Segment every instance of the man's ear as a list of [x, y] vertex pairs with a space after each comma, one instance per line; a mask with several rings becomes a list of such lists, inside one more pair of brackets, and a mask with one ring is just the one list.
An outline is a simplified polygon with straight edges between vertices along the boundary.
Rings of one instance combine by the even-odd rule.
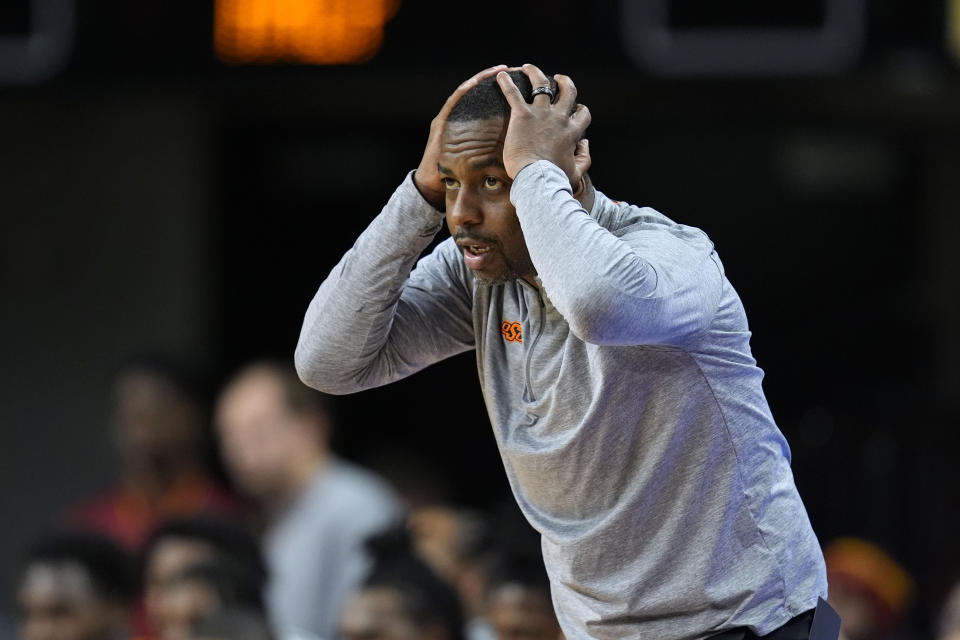
[[578, 142], [574, 152], [574, 163], [576, 174], [578, 181], [589, 169], [592, 163], [592, 159], [590, 155], [589, 142], [586, 138], [582, 138]]

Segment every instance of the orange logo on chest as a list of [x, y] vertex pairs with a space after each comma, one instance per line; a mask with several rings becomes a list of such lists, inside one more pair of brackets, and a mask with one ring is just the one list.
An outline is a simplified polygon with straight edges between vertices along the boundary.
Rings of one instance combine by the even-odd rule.
[[501, 333], [508, 342], [513, 342], [522, 343], [522, 325], [518, 322], [514, 322], [504, 321], [501, 326]]

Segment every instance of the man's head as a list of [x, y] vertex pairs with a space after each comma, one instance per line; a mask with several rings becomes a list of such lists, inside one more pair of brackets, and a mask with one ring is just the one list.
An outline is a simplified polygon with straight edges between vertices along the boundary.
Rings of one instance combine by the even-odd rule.
[[494, 564], [488, 577], [487, 600], [487, 617], [499, 640], [557, 640], [563, 637], [552, 604], [549, 581], [540, 555], [533, 549], [520, 553], [507, 551]]
[[263, 580], [248, 567], [227, 557], [221, 557], [191, 565], [174, 577], [161, 594], [154, 629], [159, 640], [187, 640], [195, 636], [196, 628], [202, 621], [219, 612], [233, 610], [242, 610], [265, 615], [262, 593], [264, 587]]
[[905, 618], [913, 598], [914, 584], [906, 570], [882, 549], [865, 540], [854, 538], [839, 538], [824, 546], [824, 555], [830, 587], [829, 600], [842, 619], [841, 634], [850, 640], [879, 640], [890, 637]]
[[[239, 523], [215, 517], [183, 517], [166, 521], [157, 527], [147, 540], [143, 554], [144, 597], [145, 611], [148, 622], [154, 629], [162, 627], [165, 613], [169, 608], [171, 590], [191, 568], [214, 562], [220, 562], [242, 567], [245, 574], [262, 586], [266, 579], [266, 569], [257, 538]], [[193, 587], [188, 585], [181, 585], [180, 594]]]
[[484, 517], [479, 512], [439, 505], [433, 505], [412, 509], [408, 519], [408, 524], [416, 551], [436, 572], [454, 586], [458, 592], [465, 610], [471, 617], [482, 615], [485, 586], [485, 566], [493, 543], [490, 528]]
[[402, 532], [394, 531], [378, 536], [369, 545], [374, 557], [373, 567], [360, 588], [346, 603], [341, 613], [340, 637], [346, 640], [463, 640], [463, 618], [456, 592], [412, 552], [409, 541]]
[[19, 584], [18, 599], [22, 637], [26, 640], [119, 640], [126, 633], [130, 607], [136, 592], [136, 583], [130, 559], [122, 549], [108, 539], [92, 534], [71, 533], [57, 535], [40, 541], [29, 550]]
[[231, 477], [242, 490], [259, 499], [271, 500], [284, 497], [299, 490], [305, 477], [309, 477], [328, 452], [329, 415], [323, 395], [307, 387], [300, 381], [292, 367], [272, 362], [257, 362], [243, 369], [228, 384], [220, 396], [216, 413], [216, 422], [223, 458]]
[[[529, 255], [515, 209], [510, 201], [511, 180], [503, 164], [503, 146], [510, 115], [510, 107], [494, 76], [481, 81], [461, 97], [449, 114], [443, 133], [438, 168], [443, 178], [446, 194], [446, 208], [448, 228], [464, 255], [465, 262], [481, 282], [497, 284], [518, 278], [532, 279], [536, 272]], [[532, 101], [531, 81], [523, 71], [508, 71], [527, 103]], [[556, 82], [550, 78], [551, 88], [556, 91]]]
[[151, 356], [132, 359], [124, 363], [114, 375], [113, 386], [112, 420], [124, 469], [128, 473], [154, 475], [175, 472], [195, 462], [198, 456], [198, 446], [204, 430], [205, 413], [195, 379], [182, 365], [166, 359]]

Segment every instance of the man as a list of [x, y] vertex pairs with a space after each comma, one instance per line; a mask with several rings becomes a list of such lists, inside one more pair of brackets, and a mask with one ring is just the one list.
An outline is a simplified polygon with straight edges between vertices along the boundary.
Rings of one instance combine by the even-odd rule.
[[114, 487], [86, 502], [74, 507], [68, 517], [83, 528], [102, 531], [132, 551], [138, 551], [145, 538], [158, 522], [174, 516], [216, 512], [237, 514], [241, 512], [240, 502], [209, 476], [202, 461], [202, 446], [209, 413], [193, 378], [182, 365], [162, 358], [146, 357], [129, 360], [121, 366], [113, 379], [112, 420], [121, 469]]
[[467, 618], [466, 640], [493, 640], [493, 635], [485, 615], [486, 565], [489, 558], [493, 553], [493, 535], [483, 514], [472, 510], [440, 504], [432, 504], [412, 509], [408, 518], [408, 525], [416, 551], [434, 571], [455, 588], [459, 595], [462, 607]]
[[[614, 201], [593, 188], [586, 174], [592, 160], [583, 134], [591, 118], [569, 77], [555, 76], [555, 83], [532, 64], [519, 71], [494, 66], [457, 88], [434, 120], [422, 161], [320, 287], [308, 310], [297, 349], [297, 368], [304, 382], [331, 393], [349, 393], [390, 382], [456, 353], [475, 349], [481, 386], [508, 477], [520, 508], [542, 538], [542, 551], [560, 624], [568, 639], [752, 637], [807, 637], [814, 608], [827, 589], [822, 554], [793, 481], [786, 442], [774, 423], [761, 388], [762, 373], [751, 356], [744, 309], [706, 235], [649, 209]], [[413, 269], [418, 256], [442, 224], [444, 210], [451, 235]]]
[[527, 550], [510, 550], [504, 551], [492, 568], [487, 589], [487, 606], [488, 616], [495, 631], [496, 640], [562, 640], [563, 638], [551, 601], [550, 585], [541, 558]]
[[336, 637], [346, 640], [464, 640], [464, 622], [456, 591], [415, 554], [406, 532], [400, 529], [394, 529], [374, 537], [368, 542], [373, 558], [373, 563], [361, 586], [347, 601], [340, 616], [339, 633]]
[[18, 588], [18, 601], [22, 640], [122, 640], [128, 636], [131, 606], [137, 590], [130, 559], [122, 549], [108, 539], [97, 534], [63, 533], [39, 541], [29, 550]]
[[160, 599], [158, 634], [158, 640], [186, 640], [194, 636], [194, 632], [199, 623], [213, 615], [224, 611], [241, 610], [259, 614], [265, 622], [266, 616], [263, 601], [263, 585], [259, 577], [242, 564], [222, 557], [214, 560], [192, 565], [173, 578]]
[[887, 640], [900, 637], [901, 626], [907, 619], [914, 596], [915, 585], [907, 571], [883, 549], [866, 540], [858, 538], [839, 538], [825, 545], [824, 554], [830, 586], [830, 603], [842, 618], [840, 640]]
[[322, 396], [301, 383], [292, 367], [262, 361], [246, 367], [227, 385], [219, 400], [216, 419], [224, 460], [236, 484], [263, 506], [268, 523], [265, 539], [265, 553], [270, 573], [266, 604], [280, 635], [308, 634], [324, 638], [333, 637], [343, 599], [362, 579], [367, 563], [363, 548], [363, 540], [399, 519], [400, 510], [392, 491], [376, 476], [335, 457], [329, 448], [330, 417]]
[[[200, 591], [188, 583], [182, 579], [197, 567], [214, 565], [230, 567], [233, 575], [238, 577], [238, 584], [252, 584], [246, 591], [261, 594], [267, 579], [267, 571], [257, 538], [239, 522], [220, 517], [204, 516], [174, 518], [162, 523], [152, 531], [146, 542], [143, 554], [144, 608], [147, 625], [152, 634], [160, 638], [176, 637], [177, 624], [170, 621], [179, 615], [176, 611], [184, 600], [182, 594], [191, 590]], [[211, 599], [200, 597], [194, 605]]]

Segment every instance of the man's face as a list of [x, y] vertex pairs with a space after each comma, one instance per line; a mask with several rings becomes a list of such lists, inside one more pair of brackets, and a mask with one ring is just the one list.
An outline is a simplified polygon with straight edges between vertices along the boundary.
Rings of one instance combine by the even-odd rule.
[[444, 177], [446, 193], [446, 218], [448, 227], [464, 256], [465, 263], [482, 283], [498, 284], [517, 278], [532, 279], [536, 272], [530, 258], [515, 210], [509, 198], [511, 182], [503, 166], [502, 155], [507, 122], [505, 118], [446, 123], [442, 139], [442, 151], [438, 159], [439, 171]]
[[177, 537], [161, 539], [151, 551], [147, 559], [144, 598], [145, 610], [149, 624], [155, 629], [163, 628], [166, 593], [183, 571], [192, 566], [215, 557], [215, 551], [210, 545], [203, 541]]
[[370, 588], [361, 591], [348, 600], [342, 611], [340, 625], [340, 640], [413, 640], [421, 638], [420, 630], [413, 622], [405, 611], [401, 597], [394, 590], [385, 588]]
[[201, 427], [199, 410], [167, 381], [151, 372], [134, 370], [125, 373], [115, 382], [113, 415], [119, 451], [127, 470], [140, 472], [161, 469], [192, 455]]
[[286, 406], [281, 385], [267, 373], [254, 372], [243, 376], [227, 389], [220, 400], [217, 412], [217, 424], [223, 458], [233, 480], [247, 493], [257, 498], [267, 498], [284, 490], [291, 457], [305, 447], [316, 447], [315, 428], [304, 423], [304, 419], [292, 413]]
[[211, 586], [198, 580], [178, 579], [164, 589], [159, 599], [158, 617], [154, 626], [158, 640], [190, 640], [194, 626], [201, 620], [222, 607], [216, 593]]
[[508, 584], [495, 589], [491, 594], [488, 604], [488, 617], [498, 640], [557, 640], [563, 637], [550, 601], [545, 595], [517, 584]]
[[21, 635], [24, 640], [114, 640], [123, 623], [123, 610], [117, 605], [103, 600], [97, 593], [85, 569], [76, 562], [59, 563], [38, 563], [28, 567], [20, 586], [18, 597], [20, 612]]

